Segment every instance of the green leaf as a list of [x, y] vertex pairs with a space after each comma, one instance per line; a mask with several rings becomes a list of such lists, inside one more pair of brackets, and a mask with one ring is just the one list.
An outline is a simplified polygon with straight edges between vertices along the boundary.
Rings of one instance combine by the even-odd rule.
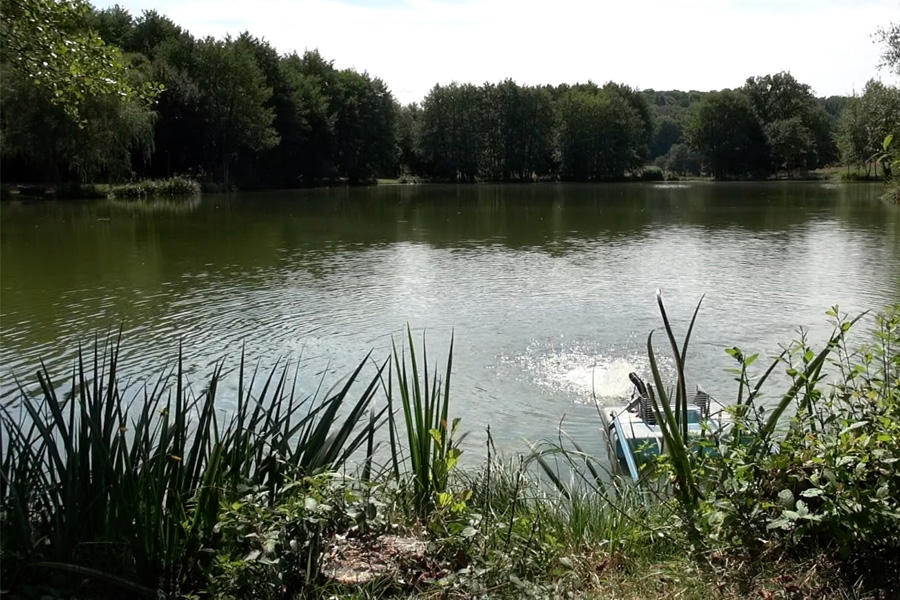
[[864, 427], [870, 422], [866, 420], [861, 420], [863, 421], [858, 421], [845, 428], [840, 431], [840, 435], [842, 436], [846, 434]]
[[434, 440], [437, 444], [442, 444], [442, 433], [437, 429], [433, 428], [429, 430], [429, 434]]

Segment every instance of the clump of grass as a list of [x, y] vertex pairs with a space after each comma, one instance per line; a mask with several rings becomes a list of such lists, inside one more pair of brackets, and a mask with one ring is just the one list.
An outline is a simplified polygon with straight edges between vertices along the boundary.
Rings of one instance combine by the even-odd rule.
[[462, 438], [455, 439], [461, 419], [449, 420], [450, 389], [453, 347], [452, 339], [449, 347], [445, 373], [441, 378], [435, 365], [429, 377], [427, 349], [423, 349], [421, 378], [412, 332], [407, 328], [408, 349], [399, 350], [393, 345], [393, 367], [397, 376], [397, 391], [399, 395], [407, 444], [408, 472], [402, 473], [398, 458], [404, 454], [399, 441], [401, 436], [394, 415], [394, 389], [389, 370], [389, 382], [383, 386], [387, 396], [393, 473], [398, 481], [408, 475], [413, 485], [412, 499], [415, 511], [421, 517], [425, 517], [437, 502], [448, 503], [447, 497], [440, 497], [446, 493], [450, 473], [457, 463], [461, 453], [459, 443]]
[[0, 432], [3, 454], [0, 458], [0, 489], [3, 583], [14, 586], [48, 570], [81, 573], [147, 597], [192, 587], [208, 568], [209, 554], [201, 551], [214, 537], [221, 500], [244, 489], [261, 489], [272, 503], [294, 480], [339, 468], [372, 437], [382, 421], [383, 408], [365, 422], [380, 376], [380, 369], [355, 397], [350, 394], [366, 361], [325, 397], [298, 398], [294, 391], [298, 373], [285, 366], [258, 380], [256, 369], [247, 380], [242, 357], [234, 411], [223, 418], [219, 415], [222, 363], [215, 368], [206, 385], [196, 394], [184, 375], [181, 356], [173, 369], [163, 374], [152, 385], [123, 389], [118, 371], [119, 339], [101, 348], [96, 342], [92, 352], [80, 351], [68, 387], [53, 381], [45, 367], [37, 374], [39, 390], [34, 393], [20, 385], [19, 406], [0, 406]]
[[160, 180], [145, 180], [138, 182], [112, 186], [109, 193], [109, 197], [115, 199], [149, 199], [163, 197], [170, 197], [193, 196], [201, 193], [201, 187], [199, 183], [187, 177], [177, 176], [172, 178]]

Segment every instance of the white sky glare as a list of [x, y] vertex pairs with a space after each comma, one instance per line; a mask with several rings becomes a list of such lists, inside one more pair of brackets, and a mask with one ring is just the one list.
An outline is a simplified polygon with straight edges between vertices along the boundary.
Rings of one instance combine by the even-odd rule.
[[789, 71], [820, 96], [854, 93], [873, 77], [895, 84], [888, 72], [876, 70], [881, 50], [871, 37], [878, 27], [900, 20], [900, 4], [895, 0], [622, 0], [375, 0], [94, 0], [99, 9], [119, 3], [136, 17], [149, 8], [165, 15], [197, 37], [233, 35], [246, 31], [269, 42], [281, 53], [317, 49], [338, 68], [352, 68], [382, 78], [401, 103], [420, 101], [434, 84], [456, 81], [479, 84], [511, 78], [521, 84], [548, 84], [614, 81], [642, 89], [708, 90], [739, 87], [750, 76]]

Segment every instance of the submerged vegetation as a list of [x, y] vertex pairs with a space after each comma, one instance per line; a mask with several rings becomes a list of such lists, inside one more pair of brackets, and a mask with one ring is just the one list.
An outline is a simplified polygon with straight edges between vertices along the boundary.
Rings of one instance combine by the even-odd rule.
[[[871, 338], [854, 347], [847, 339], [856, 323], [830, 311], [836, 330], [822, 350], [811, 349], [803, 334], [756, 377], [756, 357], [733, 347], [737, 392], [728, 405], [734, 426], [723, 434], [688, 441], [680, 420], [690, 330], [679, 344], [660, 299], [660, 307], [678, 378], [672, 393], [659, 396], [656, 416], [665, 429], [665, 452], [643, 473], [644, 486], [634, 486], [563, 435], [523, 456], [498, 456], [489, 436], [482, 463], [460, 468], [459, 421], [451, 418], [452, 343], [443, 372], [417, 352], [411, 334], [388, 360], [375, 364], [367, 356], [352, 373], [326, 393], [298, 396], [299, 369], [286, 363], [263, 374], [242, 364], [228, 387], [220, 364], [200, 389], [191, 386], [179, 361], [152, 381], [128, 385], [118, 372], [118, 340], [82, 351], [69, 379], [54, 382], [45, 368], [38, 372], [36, 388], [21, 386], [17, 401], [0, 407], [3, 455], [0, 459], [0, 564], [5, 588], [27, 597], [69, 593], [98, 597], [143, 596], [244, 598], [409, 596], [470, 597], [568, 596], [573, 597], [829, 597], [874, 598], [896, 588], [900, 531], [900, 304], [875, 317]], [[768, 377], [780, 369], [791, 379], [786, 390], [777, 390]], [[652, 366], [657, 361], [651, 335], [647, 344]], [[653, 366], [656, 390], [667, 390]]]

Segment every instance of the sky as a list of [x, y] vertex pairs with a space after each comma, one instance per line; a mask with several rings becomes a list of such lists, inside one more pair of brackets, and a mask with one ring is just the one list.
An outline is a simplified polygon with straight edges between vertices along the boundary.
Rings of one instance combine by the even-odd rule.
[[317, 49], [339, 69], [352, 68], [382, 79], [402, 104], [421, 101], [435, 84], [496, 82], [509, 78], [526, 85], [616, 81], [641, 89], [707, 91], [741, 86], [748, 77], [788, 71], [820, 96], [859, 93], [871, 77], [897, 85], [887, 70], [878, 71], [880, 49], [872, 36], [878, 28], [900, 20], [900, 2], [894, 0], [603, 0], [187, 0], [93, 0], [98, 9], [118, 3], [136, 16], [152, 8], [198, 37], [236, 35], [246, 31], [269, 42], [281, 53]]

